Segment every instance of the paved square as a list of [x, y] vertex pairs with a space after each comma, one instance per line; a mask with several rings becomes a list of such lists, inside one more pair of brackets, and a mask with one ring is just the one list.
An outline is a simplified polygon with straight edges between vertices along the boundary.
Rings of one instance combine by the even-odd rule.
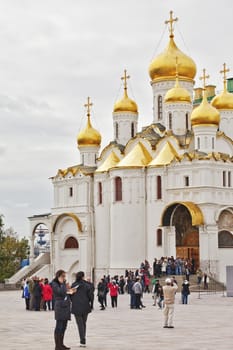
[[[176, 298], [174, 329], [163, 329], [163, 316], [161, 311], [152, 306], [152, 296], [147, 294], [144, 298], [145, 310], [130, 310], [128, 306], [129, 302], [128, 294], [118, 296], [119, 306], [117, 310], [109, 307], [104, 311], [99, 311], [99, 305], [96, 303], [94, 312], [89, 316], [87, 334], [87, 348], [91, 350], [103, 349], [114, 350], [133, 350], [138, 349], [143, 350], [162, 349], [183, 350], [211, 350], [215, 349], [222, 350], [233, 350], [233, 298], [224, 297], [220, 294], [214, 295], [203, 295], [200, 300], [195, 292], [191, 294], [189, 305], [181, 305], [179, 293]], [[53, 312], [38, 312], [26, 311], [20, 291], [0, 292], [0, 349], [15, 350], [35, 350], [54, 349], [53, 337], [54, 321]], [[79, 342], [78, 333], [74, 319], [69, 323], [65, 339], [65, 343], [75, 350], [79, 349]]]

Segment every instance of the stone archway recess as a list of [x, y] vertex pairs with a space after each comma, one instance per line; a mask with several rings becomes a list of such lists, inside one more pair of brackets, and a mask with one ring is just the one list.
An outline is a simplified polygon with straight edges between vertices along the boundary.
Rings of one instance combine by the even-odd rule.
[[186, 259], [193, 259], [196, 269], [199, 265], [199, 226], [204, 224], [204, 220], [203, 215], [200, 208], [196, 204], [192, 202], [175, 202], [167, 206], [163, 212], [161, 219], [161, 226], [168, 227], [175, 226], [175, 234], [176, 256]]

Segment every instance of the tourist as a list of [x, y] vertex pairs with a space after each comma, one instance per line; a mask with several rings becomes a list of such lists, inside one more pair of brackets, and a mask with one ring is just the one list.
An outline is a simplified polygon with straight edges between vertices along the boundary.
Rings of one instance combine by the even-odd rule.
[[142, 290], [143, 292], [142, 284], [140, 282], [140, 278], [138, 277], [136, 277], [136, 281], [133, 286], [132, 289], [134, 291], [135, 297], [135, 309], [141, 309], [141, 300]]
[[188, 296], [190, 293], [189, 286], [189, 282], [186, 280], [185, 280], [182, 285], [181, 295], [182, 299], [182, 304], [188, 304]]
[[150, 293], [149, 287], [150, 285], [150, 277], [149, 279], [148, 275], [144, 275], [144, 282], [145, 284], [144, 293], [148, 292], [146, 293]]
[[161, 283], [159, 283], [157, 291], [157, 300], [156, 298], [157, 302], [158, 308], [160, 311], [163, 307], [163, 303], [164, 299], [163, 287], [159, 284]]
[[132, 278], [129, 277], [127, 281], [127, 286], [128, 292], [130, 296], [130, 308], [133, 309], [136, 307], [135, 294], [133, 290], [133, 286], [135, 282]]
[[119, 285], [119, 290], [120, 294], [124, 294], [124, 292], [125, 280], [123, 276], [124, 275], [120, 276]]
[[197, 284], [200, 286], [202, 279], [202, 271], [199, 267], [196, 271], [197, 280]]
[[113, 279], [112, 282], [109, 283], [108, 286], [110, 292], [111, 302], [112, 308], [117, 307], [117, 303], [118, 291], [118, 285], [116, 284], [116, 280]]
[[29, 289], [30, 297], [29, 308], [30, 310], [34, 310], [34, 277], [33, 277], [29, 279]]
[[30, 310], [30, 299], [29, 284], [29, 280], [25, 281], [23, 289], [23, 297], [25, 300], [26, 310]]
[[104, 278], [102, 278], [98, 284], [97, 288], [98, 292], [97, 294], [98, 298], [98, 302], [100, 303], [101, 309], [101, 310], [105, 310], [104, 301], [104, 300], [106, 293], [106, 284], [104, 280]]
[[86, 324], [88, 315], [91, 311], [91, 307], [93, 299], [93, 293], [91, 289], [90, 284], [84, 280], [84, 272], [81, 271], [76, 274], [76, 281], [72, 284], [71, 288], [77, 291], [71, 296], [72, 304], [72, 314], [74, 314], [78, 328], [80, 340], [80, 347], [86, 347]]
[[48, 280], [49, 279], [45, 278], [44, 283], [42, 289], [43, 287], [42, 295], [43, 293], [43, 302], [44, 300], [43, 308], [46, 312], [47, 308], [48, 307], [49, 312], [51, 309], [51, 305], [52, 297], [53, 293], [52, 288], [48, 282]]
[[66, 276], [65, 271], [61, 270], [57, 270], [55, 278], [52, 282], [52, 286], [55, 303], [54, 309], [55, 311], [55, 315], [56, 325], [54, 333], [55, 342], [56, 346], [55, 350], [70, 349], [70, 348], [65, 346], [63, 342], [68, 320], [72, 319], [71, 318], [71, 309], [70, 311], [71, 303], [69, 294], [73, 294], [75, 290], [67, 289], [66, 280]]
[[176, 284], [174, 283], [172, 279], [168, 278], [165, 281], [166, 285], [164, 287], [163, 285], [164, 303], [165, 306], [164, 311], [164, 328], [174, 328], [173, 323], [174, 310], [175, 296], [176, 292], [178, 288]]
[[209, 278], [207, 274], [205, 272], [203, 276], [204, 289], [208, 289], [209, 282]]
[[35, 311], [40, 311], [41, 300], [42, 296], [42, 290], [41, 286], [39, 282], [39, 278], [37, 276], [34, 280], [34, 286], [33, 290], [34, 300], [34, 307]]

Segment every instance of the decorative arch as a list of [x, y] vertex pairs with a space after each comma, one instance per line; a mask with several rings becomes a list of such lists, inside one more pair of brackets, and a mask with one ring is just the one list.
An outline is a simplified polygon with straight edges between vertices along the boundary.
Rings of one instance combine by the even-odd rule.
[[190, 215], [193, 227], [194, 226], [199, 226], [204, 224], [204, 217], [202, 212], [198, 205], [192, 202], [175, 202], [173, 203], [168, 205], [164, 210], [161, 217], [161, 226], [170, 226], [171, 224], [172, 217], [179, 206], [183, 206], [186, 207]]
[[77, 249], [79, 248], [79, 244], [77, 239], [75, 237], [71, 236], [67, 238], [64, 245], [64, 249]]
[[226, 230], [225, 230], [218, 232], [218, 247], [221, 248], [233, 248], [233, 234], [230, 232]]
[[40, 222], [38, 223], [34, 226], [32, 231], [32, 235], [35, 235], [35, 233], [39, 226], [42, 225], [46, 226], [47, 230], [48, 228], [47, 224], [43, 222]]
[[55, 232], [56, 228], [56, 227], [58, 223], [62, 218], [69, 217], [73, 219], [77, 225], [79, 231], [83, 233], [82, 224], [80, 220], [75, 214], [71, 213], [64, 213], [60, 215], [56, 218], [56, 219], [53, 225], [53, 232]]

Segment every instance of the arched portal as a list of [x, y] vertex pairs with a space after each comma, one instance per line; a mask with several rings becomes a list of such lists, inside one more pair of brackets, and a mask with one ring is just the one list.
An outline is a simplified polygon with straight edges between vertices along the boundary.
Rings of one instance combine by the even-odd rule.
[[175, 234], [176, 256], [185, 259], [193, 259], [194, 265], [196, 269], [199, 265], [199, 226], [204, 224], [203, 215], [199, 207], [195, 204], [191, 202], [177, 202], [173, 203], [166, 207], [162, 215], [162, 226], [169, 227], [175, 227]]
[[223, 209], [222, 209], [219, 215], [218, 220], [218, 244], [219, 248], [232, 248], [233, 246], [233, 208], [231, 207], [227, 207]]
[[50, 250], [50, 239], [49, 230], [47, 226], [43, 222], [39, 222], [39, 223], [35, 225], [32, 232], [33, 250], [33, 254], [36, 258], [39, 254], [49, 252]]

